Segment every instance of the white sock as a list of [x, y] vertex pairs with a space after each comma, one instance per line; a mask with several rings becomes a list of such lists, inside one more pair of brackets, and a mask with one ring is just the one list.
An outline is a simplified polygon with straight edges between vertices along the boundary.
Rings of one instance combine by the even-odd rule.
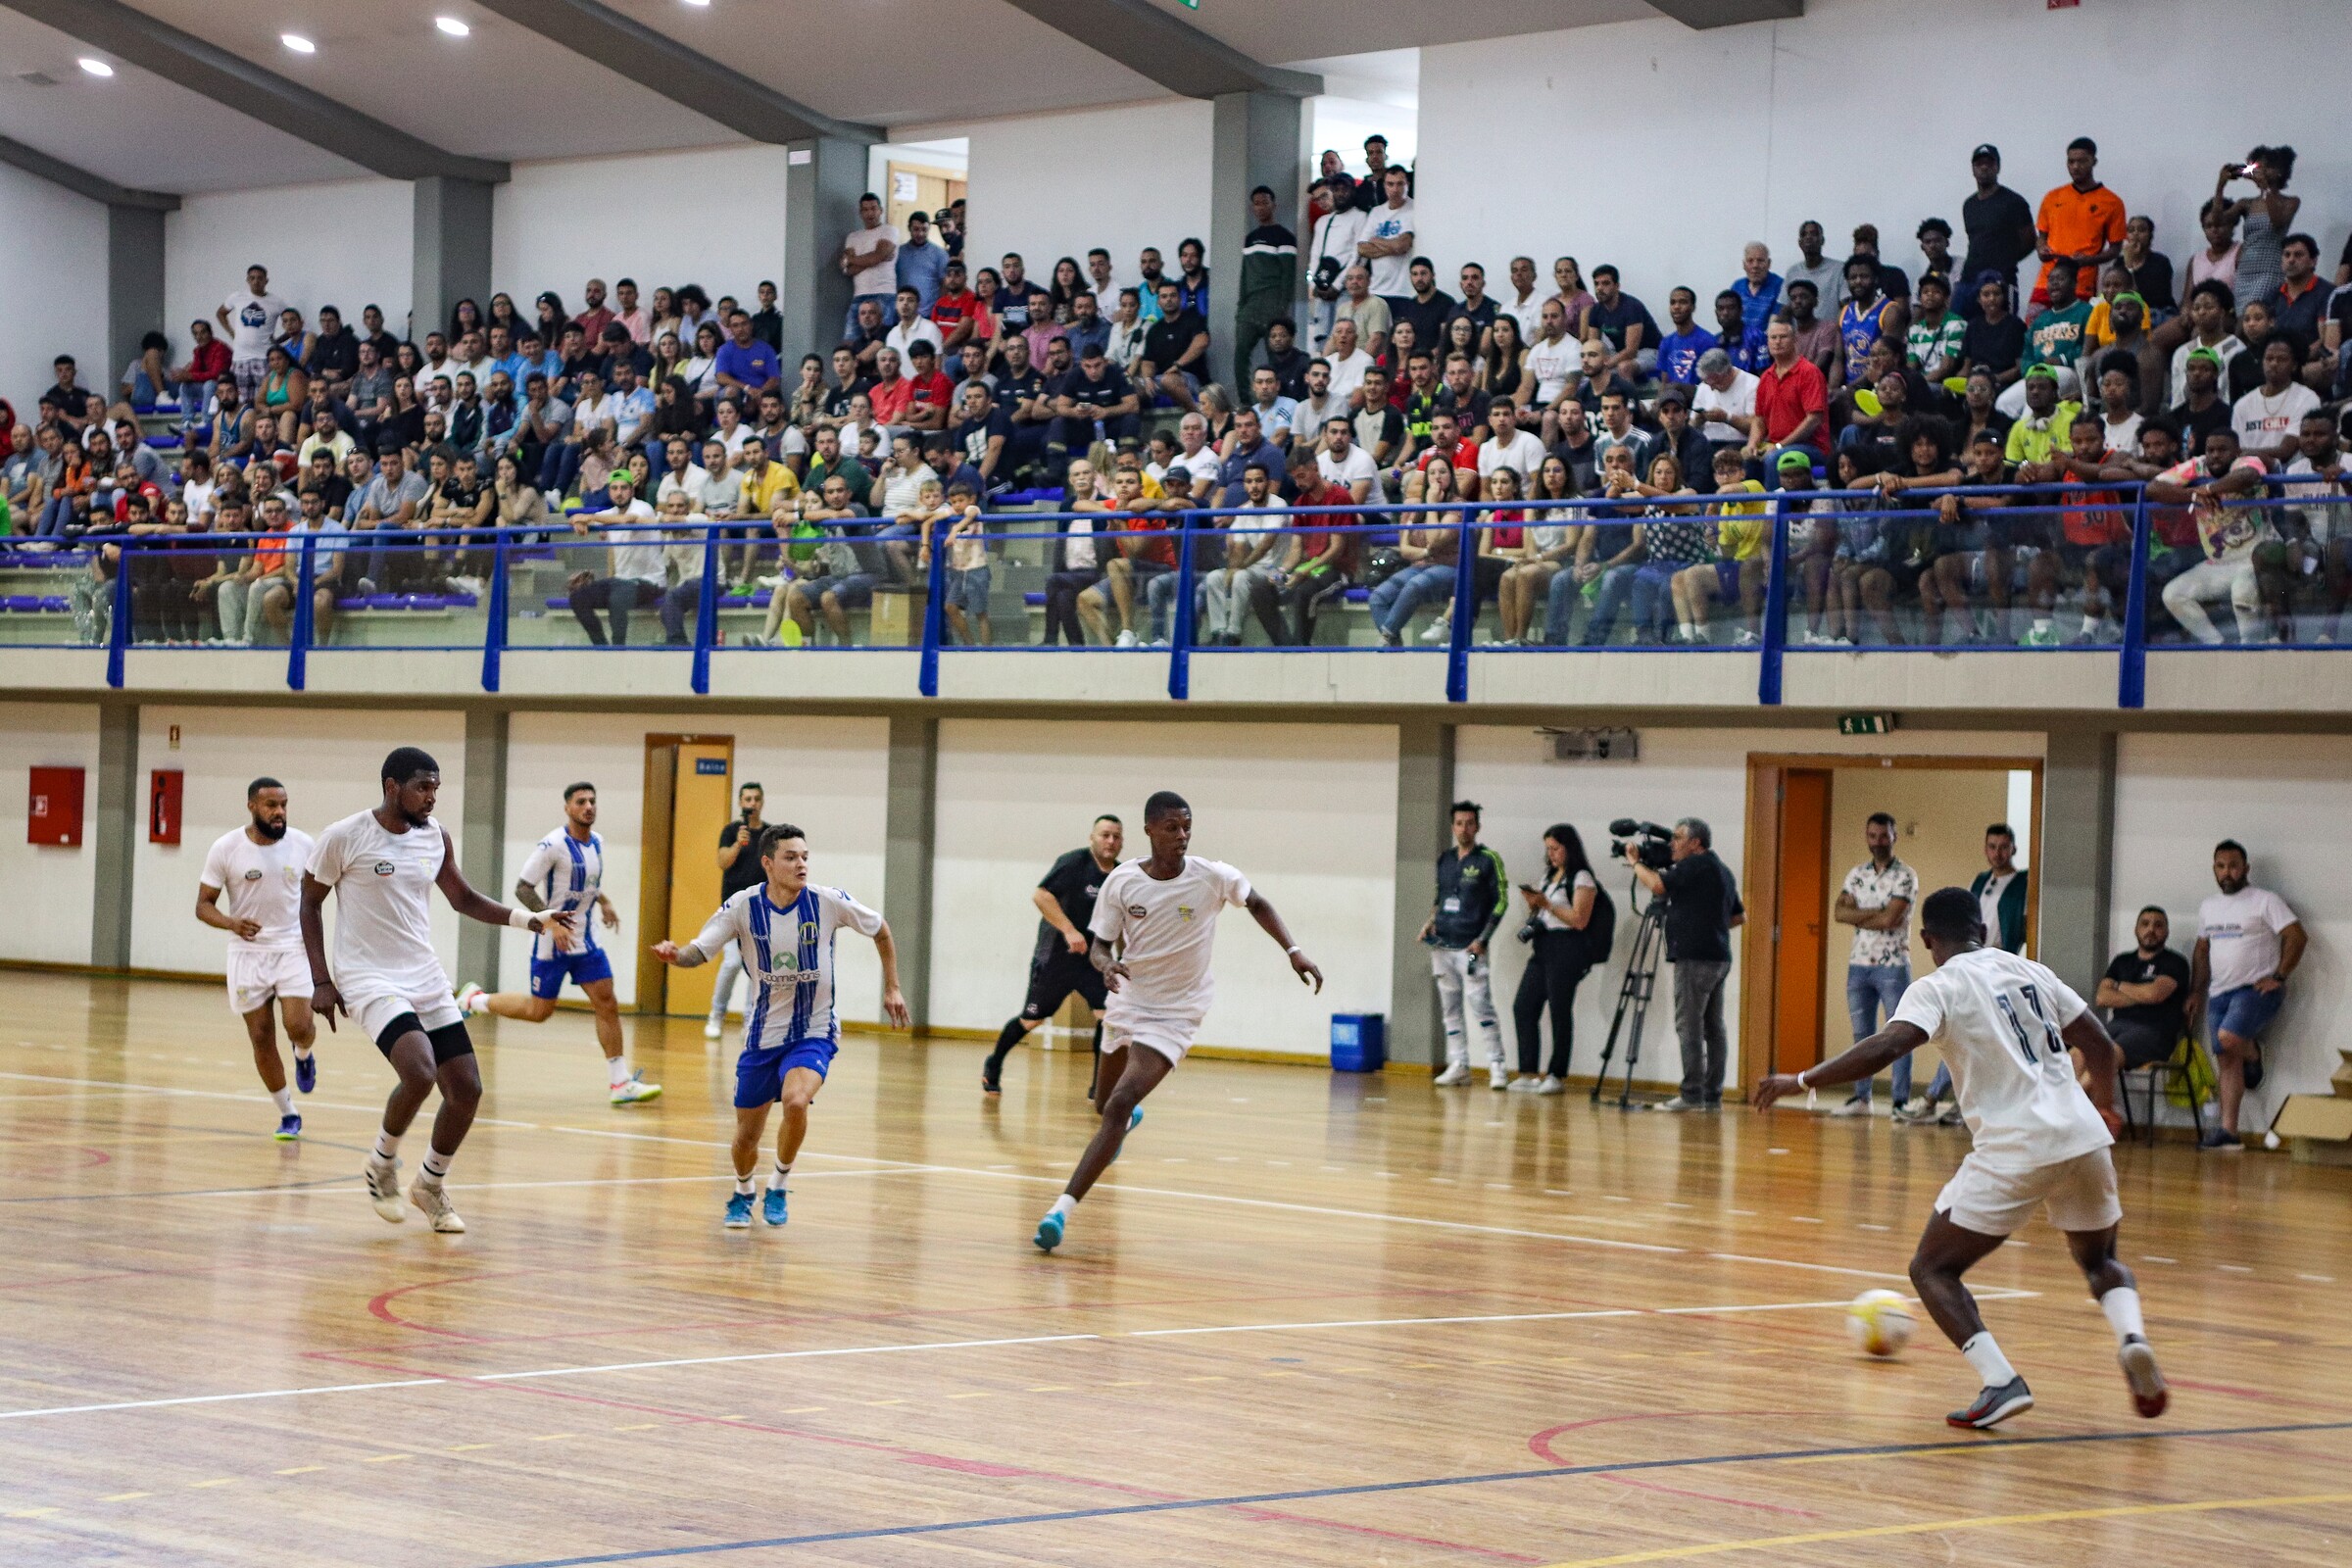
[[295, 1045], [293, 1049], [293, 1054], [298, 1060], [307, 1059], [313, 1055], [313, 1048], [309, 1046]]
[[2145, 1337], [2139, 1293], [2133, 1287], [2118, 1287], [2098, 1298], [2098, 1303], [2117, 1336], [2119, 1346], [2132, 1336]]
[[271, 1097], [281, 1116], [293, 1114], [293, 1105], [291, 1090], [282, 1089], [271, 1092]]
[[610, 1086], [617, 1089], [631, 1080], [632, 1072], [625, 1054], [608, 1058], [608, 1063]]
[[789, 1164], [779, 1161], [774, 1165], [768, 1185], [771, 1190], [782, 1190], [786, 1185], [791, 1169]]
[[1988, 1331], [1981, 1331], [1961, 1347], [1961, 1352], [1977, 1372], [1985, 1388], [1999, 1388], [2014, 1380], [2017, 1374]]
[[373, 1157], [374, 1161], [388, 1165], [396, 1161], [402, 1136], [379, 1130], [376, 1136]]
[[455, 1154], [445, 1154], [435, 1150], [428, 1152], [421, 1164], [420, 1179], [437, 1186], [442, 1184]]
[[734, 1193], [738, 1196], [749, 1197], [754, 1195], [756, 1190], [755, 1176], [750, 1175], [735, 1177]]
[[1072, 1213], [1077, 1205], [1077, 1200], [1065, 1192], [1055, 1199], [1050, 1211], [1052, 1215], [1065, 1218]]

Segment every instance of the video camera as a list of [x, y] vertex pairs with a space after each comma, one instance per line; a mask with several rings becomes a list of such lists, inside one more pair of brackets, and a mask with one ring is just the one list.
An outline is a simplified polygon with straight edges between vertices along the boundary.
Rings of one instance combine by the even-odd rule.
[[1630, 844], [1639, 845], [1640, 863], [1653, 870], [1663, 870], [1672, 861], [1671, 839], [1673, 830], [1655, 823], [1632, 818], [1619, 818], [1608, 824], [1612, 835], [1611, 856], [1622, 860]]

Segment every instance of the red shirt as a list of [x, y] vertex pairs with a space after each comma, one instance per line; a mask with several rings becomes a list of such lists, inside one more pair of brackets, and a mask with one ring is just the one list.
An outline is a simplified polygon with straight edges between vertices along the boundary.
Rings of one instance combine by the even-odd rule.
[[1820, 369], [1809, 360], [1799, 356], [1785, 372], [1770, 363], [1759, 374], [1755, 397], [1755, 413], [1764, 422], [1766, 441], [1773, 444], [1781, 444], [1811, 415], [1821, 416], [1808, 440], [1826, 452], [1829, 447], [1826, 381]]
[[188, 380], [211, 383], [231, 369], [231, 352], [228, 344], [216, 337], [191, 352]]
[[[1173, 537], [1163, 536], [1144, 542], [1134, 559], [1152, 563], [1172, 568], [1178, 564]], [[1140, 514], [1120, 518], [1120, 526], [1127, 531], [1145, 532], [1166, 530], [1181, 525], [1182, 519], [1172, 514]]]
[[[2118, 492], [2102, 489], [2080, 491], [2070, 482], [2066, 495], [2069, 501], [2081, 503], [2062, 509], [2062, 533], [2067, 543], [2086, 548], [2107, 545], [2128, 545], [2132, 539], [2132, 524], [2121, 508], [2122, 498]], [[2127, 455], [2110, 449], [2103, 454], [2103, 463], [2121, 463]]]
[[903, 383], [909, 389], [907, 400], [909, 407], [949, 407], [953, 397], [953, 386], [946, 374], [935, 371], [928, 377], [907, 376]]
[[605, 327], [616, 318], [615, 313], [605, 307], [600, 307], [595, 310], [582, 313], [576, 319], [590, 345], [599, 345]]
[[[1465, 438], [1457, 441], [1452, 454], [1451, 467], [1474, 473], [1478, 470], [1478, 457], [1479, 443]], [[1430, 461], [1436, 454], [1437, 449], [1433, 446], [1423, 452], [1416, 461], [1415, 466], [1425, 472]]]
[[886, 425], [905, 423], [906, 412], [913, 402], [915, 382], [903, 376], [893, 381], [876, 383], [868, 392], [875, 422]]
[[[1355, 526], [1361, 522], [1361, 515], [1349, 512], [1307, 516], [1297, 520], [1299, 528], [1325, 530], [1301, 533], [1301, 564], [1314, 561], [1330, 548], [1334, 537], [1330, 529]], [[1299, 488], [1295, 505], [1301, 507], [1319, 507], [1348, 504], [1353, 498], [1348, 490], [1326, 484], [1317, 473], [1313, 489]], [[1361, 536], [1354, 534], [1338, 535], [1344, 545], [1332, 564], [1345, 575], [1353, 570]]]
[[978, 309], [977, 296], [968, 290], [960, 294], [942, 293], [936, 298], [927, 318], [941, 329], [943, 337], [952, 333], [955, 328], [973, 317]]

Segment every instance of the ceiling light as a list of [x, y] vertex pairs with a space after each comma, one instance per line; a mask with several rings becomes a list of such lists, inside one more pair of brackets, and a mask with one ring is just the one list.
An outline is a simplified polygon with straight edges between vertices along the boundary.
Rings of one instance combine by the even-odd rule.
[[435, 17], [435, 25], [442, 33], [460, 39], [468, 36], [471, 30], [469, 24], [464, 21], [454, 17], [444, 15]]
[[683, 3], [696, 8], [707, 8], [710, 5], [710, 0], [683, 0]]
[[82, 71], [92, 76], [102, 78], [112, 77], [115, 74], [114, 68], [105, 61], [91, 57], [80, 57], [77, 63]]
[[309, 55], [317, 53], [317, 44], [308, 37], [295, 33], [287, 32], [281, 34], [281, 42], [284, 47], [299, 54]]

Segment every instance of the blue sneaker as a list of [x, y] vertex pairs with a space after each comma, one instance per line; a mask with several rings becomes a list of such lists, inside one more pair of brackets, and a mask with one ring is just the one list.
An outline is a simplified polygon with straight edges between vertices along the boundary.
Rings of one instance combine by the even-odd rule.
[[752, 1217], [753, 1200], [751, 1195], [738, 1193], [730, 1196], [726, 1205], [723, 1226], [729, 1229], [749, 1229]]
[[315, 1053], [308, 1054], [296, 1054], [295, 1059], [295, 1081], [298, 1092], [308, 1095], [315, 1090], [317, 1079], [317, 1069], [316, 1056]]
[[1064, 1216], [1056, 1212], [1049, 1212], [1039, 1223], [1034, 1238], [1034, 1245], [1043, 1251], [1050, 1253], [1062, 1243], [1065, 1227]]
[[[1141, 1124], [1144, 1118], [1144, 1111], [1142, 1106], [1138, 1105], [1133, 1109], [1127, 1127], [1128, 1134], [1132, 1134]], [[1115, 1164], [1118, 1158], [1123, 1152], [1123, 1142], [1120, 1151], [1112, 1155], [1111, 1163]]]
[[278, 1141], [294, 1141], [300, 1139], [302, 1128], [302, 1119], [299, 1114], [289, 1112], [282, 1116], [274, 1137]]
[[772, 1227], [781, 1227], [787, 1223], [787, 1197], [785, 1188], [771, 1186], [765, 1190], [762, 1204], [762, 1217], [765, 1223]]

